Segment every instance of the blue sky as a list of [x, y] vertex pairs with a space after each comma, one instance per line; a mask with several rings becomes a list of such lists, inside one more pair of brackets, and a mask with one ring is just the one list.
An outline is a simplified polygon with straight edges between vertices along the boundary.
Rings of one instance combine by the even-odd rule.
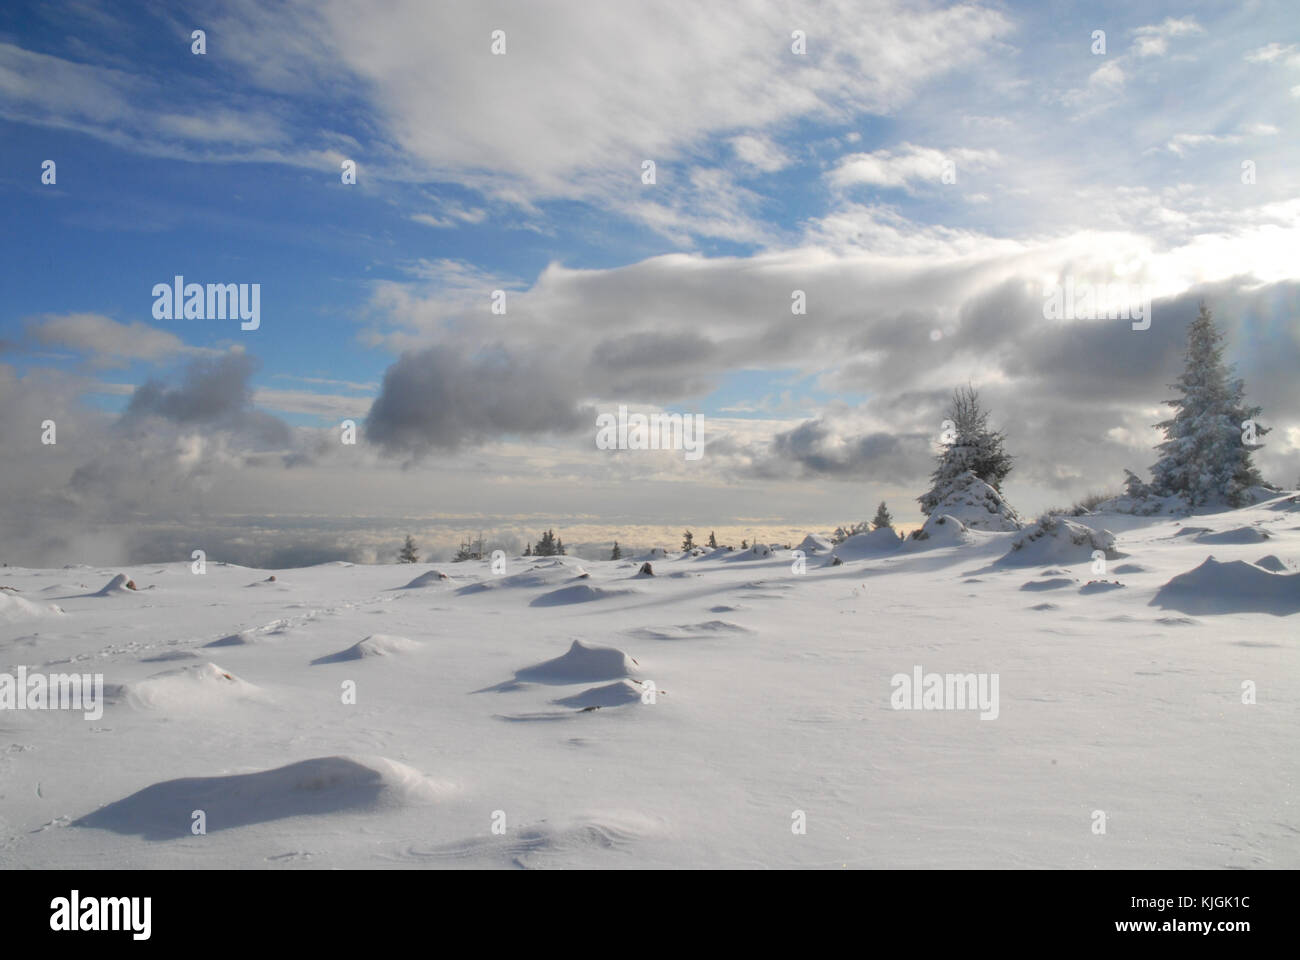
[[[522, 541], [538, 523], [571, 521], [570, 543], [659, 536], [686, 523], [787, 534], [869, 516], [881, 497], [912, 520], [946, 396], [958, 384], [979, 384], [1020, 459], [1009, 491], [1026, 512], [1118, 482], [1122, 466], [1146, 467], [1154, 423], [1194, 301], [1207, 296], [1229, 335], [1230, 352], [1276, 429], [1260, 462], [1289, 482], [1300, 469], [1300, 411], [1286, 364], [1296, 358], [1297, 109], [1300, 105], [1300, 34], [1287, 4], [1041, 4], [750, 3], [731, 6], [392, 2], [363, 16], [349, 4], [130, 4], [9, 4], [0, 14], [0, 187], [6, 225], [0, 250], [0, 364], [11, 409], [57, 412], [73, 437], [5, 480], [31, 500], [25, 515], [77, 521], [55, 533], [30, 520], [14, 536], [45, 561], [77, 549], [79, 530], [102, 530], [86, 548], [129, 558], [203, 535], [205, 515], [338, 514], [340, 492], [368, 489], [366, 512], [424, 518], [431, 541], [455, 542], [458, 517]], [[701, 462], [602, 455], [591, 447], [591, 415], [619, 404], [705, 414], [713, 452]], [[1157, 301], [1149, 336], [1094, 320], [1046, 325], [1036, 286], [1065, 277], [1145, 285]], [[243, 333], [235, 321], [153, 319], [151, 288], [179, 273], [192, 282], [260, 283], [262, 327]], [[169, 532], [141, 542], [109, 532], [128, 511]], [[345, 416], [363, 424], [359, 450], [340, 449], [334, 434]], [[350, 556], [380, 556], [397, 532], [378, 530]], [[177, 402], [150, 408], [134, 391], [149, 382]], [[491, 290], [507, 290], [507, 315], [489, 313]], [[808, 315], [790, 315], [793, 289], [807, 292]], [[340, 183], [341, 161], [357, 162], [357, 184]], [[33, 441], [25, 427], [5, 443], [20, 451]], [[41, 184], [43, 161], [57, 162], [57, 183]], [[506, 54], [491, 54], [494, 29], [506, 31]], [[644, 159], [656, 162], [656, 184], [640, 182]], [[205, 30], [206, 53], [192, 53], [192, 30]], [[790, 50], [794, 30], [807, 35], [807, 54]], [[414, 414], [403, 389], [428, 399]]]

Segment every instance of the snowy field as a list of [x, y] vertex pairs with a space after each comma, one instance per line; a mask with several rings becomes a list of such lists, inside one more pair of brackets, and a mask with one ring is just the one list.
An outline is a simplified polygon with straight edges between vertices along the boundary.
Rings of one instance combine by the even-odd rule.
[[[103, 673], [106, 703], [99, 720], [71, 711], [0, 709], [0, 868], [919, 867], [1300, 868], [1297, 722], [1300, 718], [1300, 504], [1285, 496], [1247, 509], [1177, 520], [1100, 514], [1075, 521], [1117, 535], [1104, 575], [1093, 572], [1092, 545], [1053, 533], [1012, 551], [1017, 534], [968, 531], [897, 544], [866, 534], [836, 548], [843, 562], [810, 550], [801, 575], [789, 550], [653, 558], [653, 576], [639, 576], [640, 562], [508, 557], [503, 576], [484, 563], [317, 567], [269, 571], [211, 563], [197, 576], [188, 564], [0, 572], [0, 671]], [[922, 672], [998, 675], [996, 719], [971, 709], [893, 709], [891, 677]], [[192, 834], [193, 811], [202, 810], [207, 833]], [[139, 589], [110, 585], [122, 573]]]

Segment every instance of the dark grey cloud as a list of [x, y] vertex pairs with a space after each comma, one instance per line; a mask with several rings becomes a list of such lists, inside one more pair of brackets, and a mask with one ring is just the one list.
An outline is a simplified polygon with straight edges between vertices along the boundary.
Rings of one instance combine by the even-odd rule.
[[915, 433], [898, 434], [879, 431], [865, 434], [840, 436], [824, 418], [807, 421], [790, 430], [775, 435], [766, 454], [760, 457], [757, 465], [760, 473], [770, 476], [789, 475], [792, 469], [797, 475], [890, 483], [905, 482], [928, 470], [930, 462], [930, 437]]
[[226, 429], [238, 433], [242, 442], [253, 449], [262, 450], [287, 447], [291, 442], [291, 431], [283, 421], [252, 406], [251, 378], [260, 365], [256, 357], [242, 352], [231, 352], [217, 357], [196, 359], [186, 368], [178, 385], [172, 386], [153, 378], [135, 389], [121, 419], [122, 425], [129, 428], [149, 417], [158, 417], [182, 426]]
[[568, 433], [587, 426], [594, 430], [594, 412], [579, 400], [583, 385], [572, 376], [566, 357], [541, 354], [520, 358], [501, 345], [466, 355], [446, 346], [434, 346], [403, 354], [387, 371], [366, 423], [366, 436], [390, 456], [420, 456], [436, 449], [449, 450], [510, 435], [530, 436]]

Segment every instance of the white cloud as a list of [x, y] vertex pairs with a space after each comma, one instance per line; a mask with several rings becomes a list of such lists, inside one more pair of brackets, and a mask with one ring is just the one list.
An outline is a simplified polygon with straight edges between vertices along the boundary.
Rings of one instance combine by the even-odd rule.
[[1295, 44], [1282, 45], [1276, 42], [1272, 42], [1248, 52], [1245, 56], [1246, 62], [1259, 63], [1269, 63], [1284, 59], [1291, 65], [1297, 65], [1300, 61], [1300, 55], [1297, 55], [1297, 48]]
[[1134, 51], [1138, 57], [1161, 56], [1167, 52], [1169, 40], [1173, 38], [1204, 33], [1204, 29], [1192, 17], [1179, 19], [1167, 18], [1160, 24], [1143, 26], [1134, 31]]
[[765, 173], [778, 171], [790, 165], [791, 161], [788, 155], [769, 138], [750, 135], [742, 135], [731, 139], [730, 143], [738, 161], [743, 164]]
[[1001, 158], [995, 150], [979, 150], [964, 148], [954, 148], [946, 151], [904, 143], [896, 149], [883, 149], [868, 153], [856, 153], [844, 156], [826, 177], [831, 185], [840, 189], [855, 185], [867, 185], [887, 187], [906, 187], [919, 184], [941, 185], [946, 164], [953, 163], [959, 178], [962, 170], [983, 170], [1001, 163]]
[[187, 345], [174, 333], [137, 321], [125, 325], [100, 314], [88, 313], [65, 314], [45, 314], [28, 322], [27, 331], [32, 340], [44, 345], [59, 345], [89, 356], [89, 362], [96, 367], [124, 366], [130, 360], [158, 361], [181, 354], [200, 354], [208, 351]]

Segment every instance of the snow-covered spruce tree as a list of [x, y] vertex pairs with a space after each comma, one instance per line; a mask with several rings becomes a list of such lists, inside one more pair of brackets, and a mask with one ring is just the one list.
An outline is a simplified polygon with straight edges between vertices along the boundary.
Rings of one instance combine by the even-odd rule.
[[1000, 483], [1010, 472], [1014, 460], [1004, 449], [1005, 435], [988, 427], [988, 412], [981, 406], [977, 391], [969, 386], [955, 390], [946, 413], [946, 420], [951, 422], [937, 466], [931, 477], [931, 489], [918, 498], [923, 513], [929, 516], [939, 504], [970, 481], [965, 476], [968, 472], [1000, 494]]
[[718, 549], [718, 544], [715, 535], [713, 531], [711, 531], [709, 537], [707, 546], [713, 549]]
[[879, 506], [876, 514], [871, 523], [873, 529], [879, 529], [883, 527], [893, 528], [892, 517], [887, 508], [886, 504], [883, 500]]
[[399, 562], [404, 563], [414, 563], [418, 562], [419, 558], [415, 543], [412, 537], [408, 534], [399, 555]]
[[694, 539], [693, 534], [690, 530], [684, 531], [682, 549], [684, 551], [691, 551], [694, 547]]
[[1254, 423], [1262, 408], [1245, 404], [1243, 380], [1231, 378], [1231, 368], [1223, 362], [1222, 338], [1205, 303], [1201, 302], [1198, 314], [1188, 327], [1184, 372], [1171, 387], [1179, 396], [1164, 402], [1175, 410], [1173, 417], [1155, 425], [1164, 431], [1166, 440], [1157, 446], [1161, 458], [1152, 467], [1151, 491], [1158, 496], [1181, 496], [1192, 507], [1222, 502], [1235, 507], [1249, 502], [1248, 490], [1254, 486], [1266, 486], [1251, 458], [1252, 450], [1243, 434], [1264, 435], [1269, 429]]
[[613, 544], [613, 548], [611, 553], [610, 560], [615, 561], [622, 559], [623, 554], [616, 539]]

